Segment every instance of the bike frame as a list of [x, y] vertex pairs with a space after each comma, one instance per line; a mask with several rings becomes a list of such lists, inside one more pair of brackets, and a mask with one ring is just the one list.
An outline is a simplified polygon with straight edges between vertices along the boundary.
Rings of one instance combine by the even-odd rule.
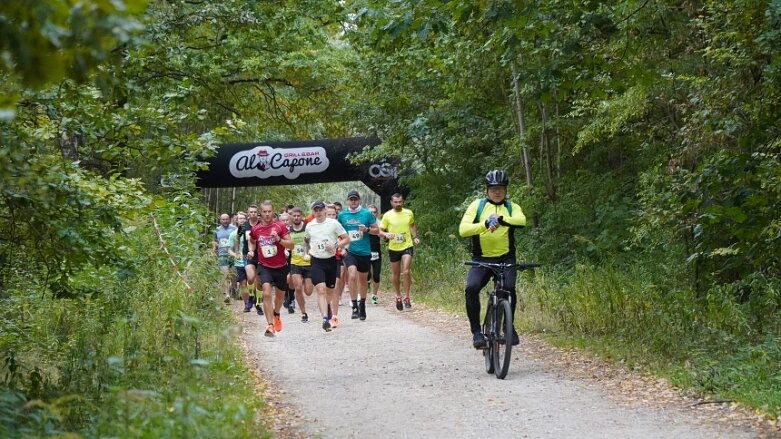
[[[467, 265], [487, 269], [492, 272], [493, 284], [493, 289], [487, 292], [488, 300], [483, 326], [484, 334], [488, 345], [483, 351], [487, 374], [494, 373], [498, 379], [503, 379], [508, 372], [512, 349], [512, 340], [513, 316], [511, 310], [511, 300], [509, 292], [505, 287], [505, 274], [508, 269], [515, 268], [521, 271], [540, 266], [536, 264], [498, 263], [471, 261], [464, 264]], [[499, 327], [500, 323], [505, 328]]]

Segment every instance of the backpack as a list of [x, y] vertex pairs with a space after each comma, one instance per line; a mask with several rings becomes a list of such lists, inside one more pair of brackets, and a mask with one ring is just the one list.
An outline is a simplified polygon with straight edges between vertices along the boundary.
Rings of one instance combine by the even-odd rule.
[[[473, 223], [477, 223], [487, 202], [487, 198], [482, 198], [479, 203], [475, 218], [474, 217]], [[505, 199], [504, 204], [507, 210], [509, 215], [512, 215], [512, 204], [509, 200]]]

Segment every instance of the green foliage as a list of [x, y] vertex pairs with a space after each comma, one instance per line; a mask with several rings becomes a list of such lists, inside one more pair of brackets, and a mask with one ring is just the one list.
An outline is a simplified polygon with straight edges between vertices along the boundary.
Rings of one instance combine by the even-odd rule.
[[[175, 204], [158, 199], [152, 204], [169, 250], [195, 291], [188, 295], [159, 246], [149, 217], [134, 217], [117, 243], [123, 247], [127, 264], [86, 268], [73, 276], [72, 285], [97, 293], [56, 301], [46, 292], [31, 297], [29, 291], [43, 287], [35, 276], [10, 290], [4, 300], [0, 348], [4, 362], [0, 409], [2, 436], [9, 437], [75, 432], [90, 437], [123, 436], [254, 437], [260, 427], [254, 414], [262, 404], [255, 395], [242, 355], [232, 342], [236, 335], [229, 314], [213, 293], [218, 275], [213, 259], [196, 256], [208, 254], [199, 243], [200, 226], [205, 216], [194, 199], [183, 196]], [[180, 209], [191, 203], [190, 214]]]

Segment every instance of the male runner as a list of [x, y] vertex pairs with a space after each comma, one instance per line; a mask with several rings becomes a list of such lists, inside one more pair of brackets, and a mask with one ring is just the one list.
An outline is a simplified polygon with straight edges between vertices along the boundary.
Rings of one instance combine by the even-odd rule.
[[234, 258], [234, 266], [236, 270], [236, 282], [238, 283], [240, 293], [245, 305], [244, 312], [250, 312], [253, 305], [249, 303], [249, 295], [247, 291], [247, 277], [245, 268], [247, 260], [244, 252], [244, 248], [246, 244], [246, 236], [244, 232], [246, 221], [246, 214], [243, 212], [237, 212], [237, 230], [231, 233], [228, 243], [229, 247], [229, 255]]
[[291, 253], [291, 278], [295, 293], [295, 298], [298, 304], [302, 314], [301, 321], [306, 324], [308, 320], [304, 294], [308, 297], [312, 295], [313, 291], [313, 287], [310, 275], [311, 263], [311, 258], [305, 251], [305, 247], [306, 225], [303, 220], [301, 208], [293, 207], [290, 214], [291, 219], [290, 230], [290, 235], [294, 242], [294, 247]]
[[371, 265], [371, 246], [369, 235], [375, 235], [379, 233], [376, 219], [369, 210], [360, 205], [360, 196], [357, 191], [353, 190], [347, 194], [348, 208], [339, 213], [338, 220], [346, 230], [350, 239], [350, 245], [343, 257], [344, 263], [348, 273], [349, 291], [352, 304], [352, 319], [366, 320], [366, 313], [365, 304], [368, 293], [368, 275]]
[[[332, 327], [338, 326], [338, 298], [334, 299], [334, 293], [333, 289], [336, 283], [337, 271], [336, 250], [349, 245], [349, 237], [340, 223], [336, 219], [326, 217], [325, 208], [325, 203], [321, 201], [315, 201], [312, 206], [315, 218], [306, 225], [305, 250], [311, 257], [311, 280], [317, 292], [318, 305], [323, 321], [322, 327], [326, 332], [330, 332]], [[328, 310], [328, 302], [337, 304], [333, 311], [333, 315], [329, 321]]]
[[[383, 214], [381, 225], [383, 232], [380, 236], [389, 240], [389, 259], [391, 264], [392, 282], [396, 296], [396, 308], [400, 311], [411, 306], [410, 298], [412, 257], [414, 253], [414, 245], [419, 245], [419, 240], [413, 212], [409, 209], [404, 208], [404, 199], [401, 194], [397, 193], [391, 196], [391, 203], [392, 209]], [[403, 302], [400, 290], [400, 278], [403, 278], [403, 283], [405, 295]]]
[[[261, 205], [260, 214], [262, 219], [251, 229], [250, 236], [248, 257], [253, 257], [257, 251], [258, 261], [258, 275], [263, 293], [263, 306], [268, 324], [264, 335], [271, 337], [282, 330], [282, 324], [279, 312], [282, 306], [283, 297], [287, 286], [287, 276], [289, 269], [284, 249], [292, 250], [294, 244], [285, 224], [274, 219], [273, 203], [267, 199]], [[272, 299], [272, 287], [276, 287], [276, 297]]]
[[228, 249], [229, 249], [228, 242], [230, 235], [237, 229], [231, 222], [231, 215], [224, 213], [219, 216], [219, 225], [214, 232], [213, 239], [213, 250], [217, 256], [219, 269], [224, 278], [223, 287], [224, 297], [224, 301], [227, 305], [231, 302], [230, 293], [230, 263]]
[[[371, 247], [371, 265], [370, 276], [372, 283], [372, 292], [371, 299], [373, 304], [377, 304], [380, 282], [380, 277], [382, 264], [381, 251], [381, 240], [378, 232], [377, 236], [373, 234], [369, 236]], [[366, 207], [378, 221], [379, 218], [379, 211], [376, 205], [371, 204]]]
[[[258, 285], [256, 281], [257, 277], [257, 256], [256, 254], [251, 257], [247, 256], [247, 262], [245, 266], [245, 270], [247, 274], [248, 293], [249, 297], [248, 301], [251, 307], [255, 307], [258, 315], [264, 315], [262, 305], [262, 301], [257, 300], [257, 294], [256, 290]], [[256, 205], [253, 204], [248, 207], [248, 217], [245, 229], [245, 255], [249, 250], [249, 241], [250, 233], [253, 227], [258, 224], [259, 220], [258, 215], [258, 209]]]

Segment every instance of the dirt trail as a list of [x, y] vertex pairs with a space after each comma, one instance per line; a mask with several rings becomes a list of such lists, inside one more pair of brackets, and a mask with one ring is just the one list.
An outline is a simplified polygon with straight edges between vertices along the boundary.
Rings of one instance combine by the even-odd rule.
[[280, 437], [365, 438], [456, 438], [477, 437], [508, 438], [706, 438], [777, 437], [778, 431], [747, 412], [736, 411], [723, 404], [698, 404], [660, 381], [642, 378], [584, 357], [572, 358], [573, 353], [559, 352], [534, 339], [522, 336], [522, 349], [515, 349], [509, 375], [502, 381], [484, 372], [482, 356], [469, 346], [464, 319], [415, 306], [401, 313], [395, 310], [386, 298], [381, 305], [369, 306], [367, 321], [351, 320], [349, 307], [340, 309], [341, 325], [330, 333], [323, 332], [313, 299], [309, 308], [310, 324], [301, 324], [299, 311], [291, 315], [283, 311], [283, 330], [274, 338], [263, 337], [264, 320], [253, 312], [244, 314], [239, 303], [233, 304], [242, 326], [241, 339], [251, 364], [265, 383], [263, 393], [274, 409], [272, 430]]

